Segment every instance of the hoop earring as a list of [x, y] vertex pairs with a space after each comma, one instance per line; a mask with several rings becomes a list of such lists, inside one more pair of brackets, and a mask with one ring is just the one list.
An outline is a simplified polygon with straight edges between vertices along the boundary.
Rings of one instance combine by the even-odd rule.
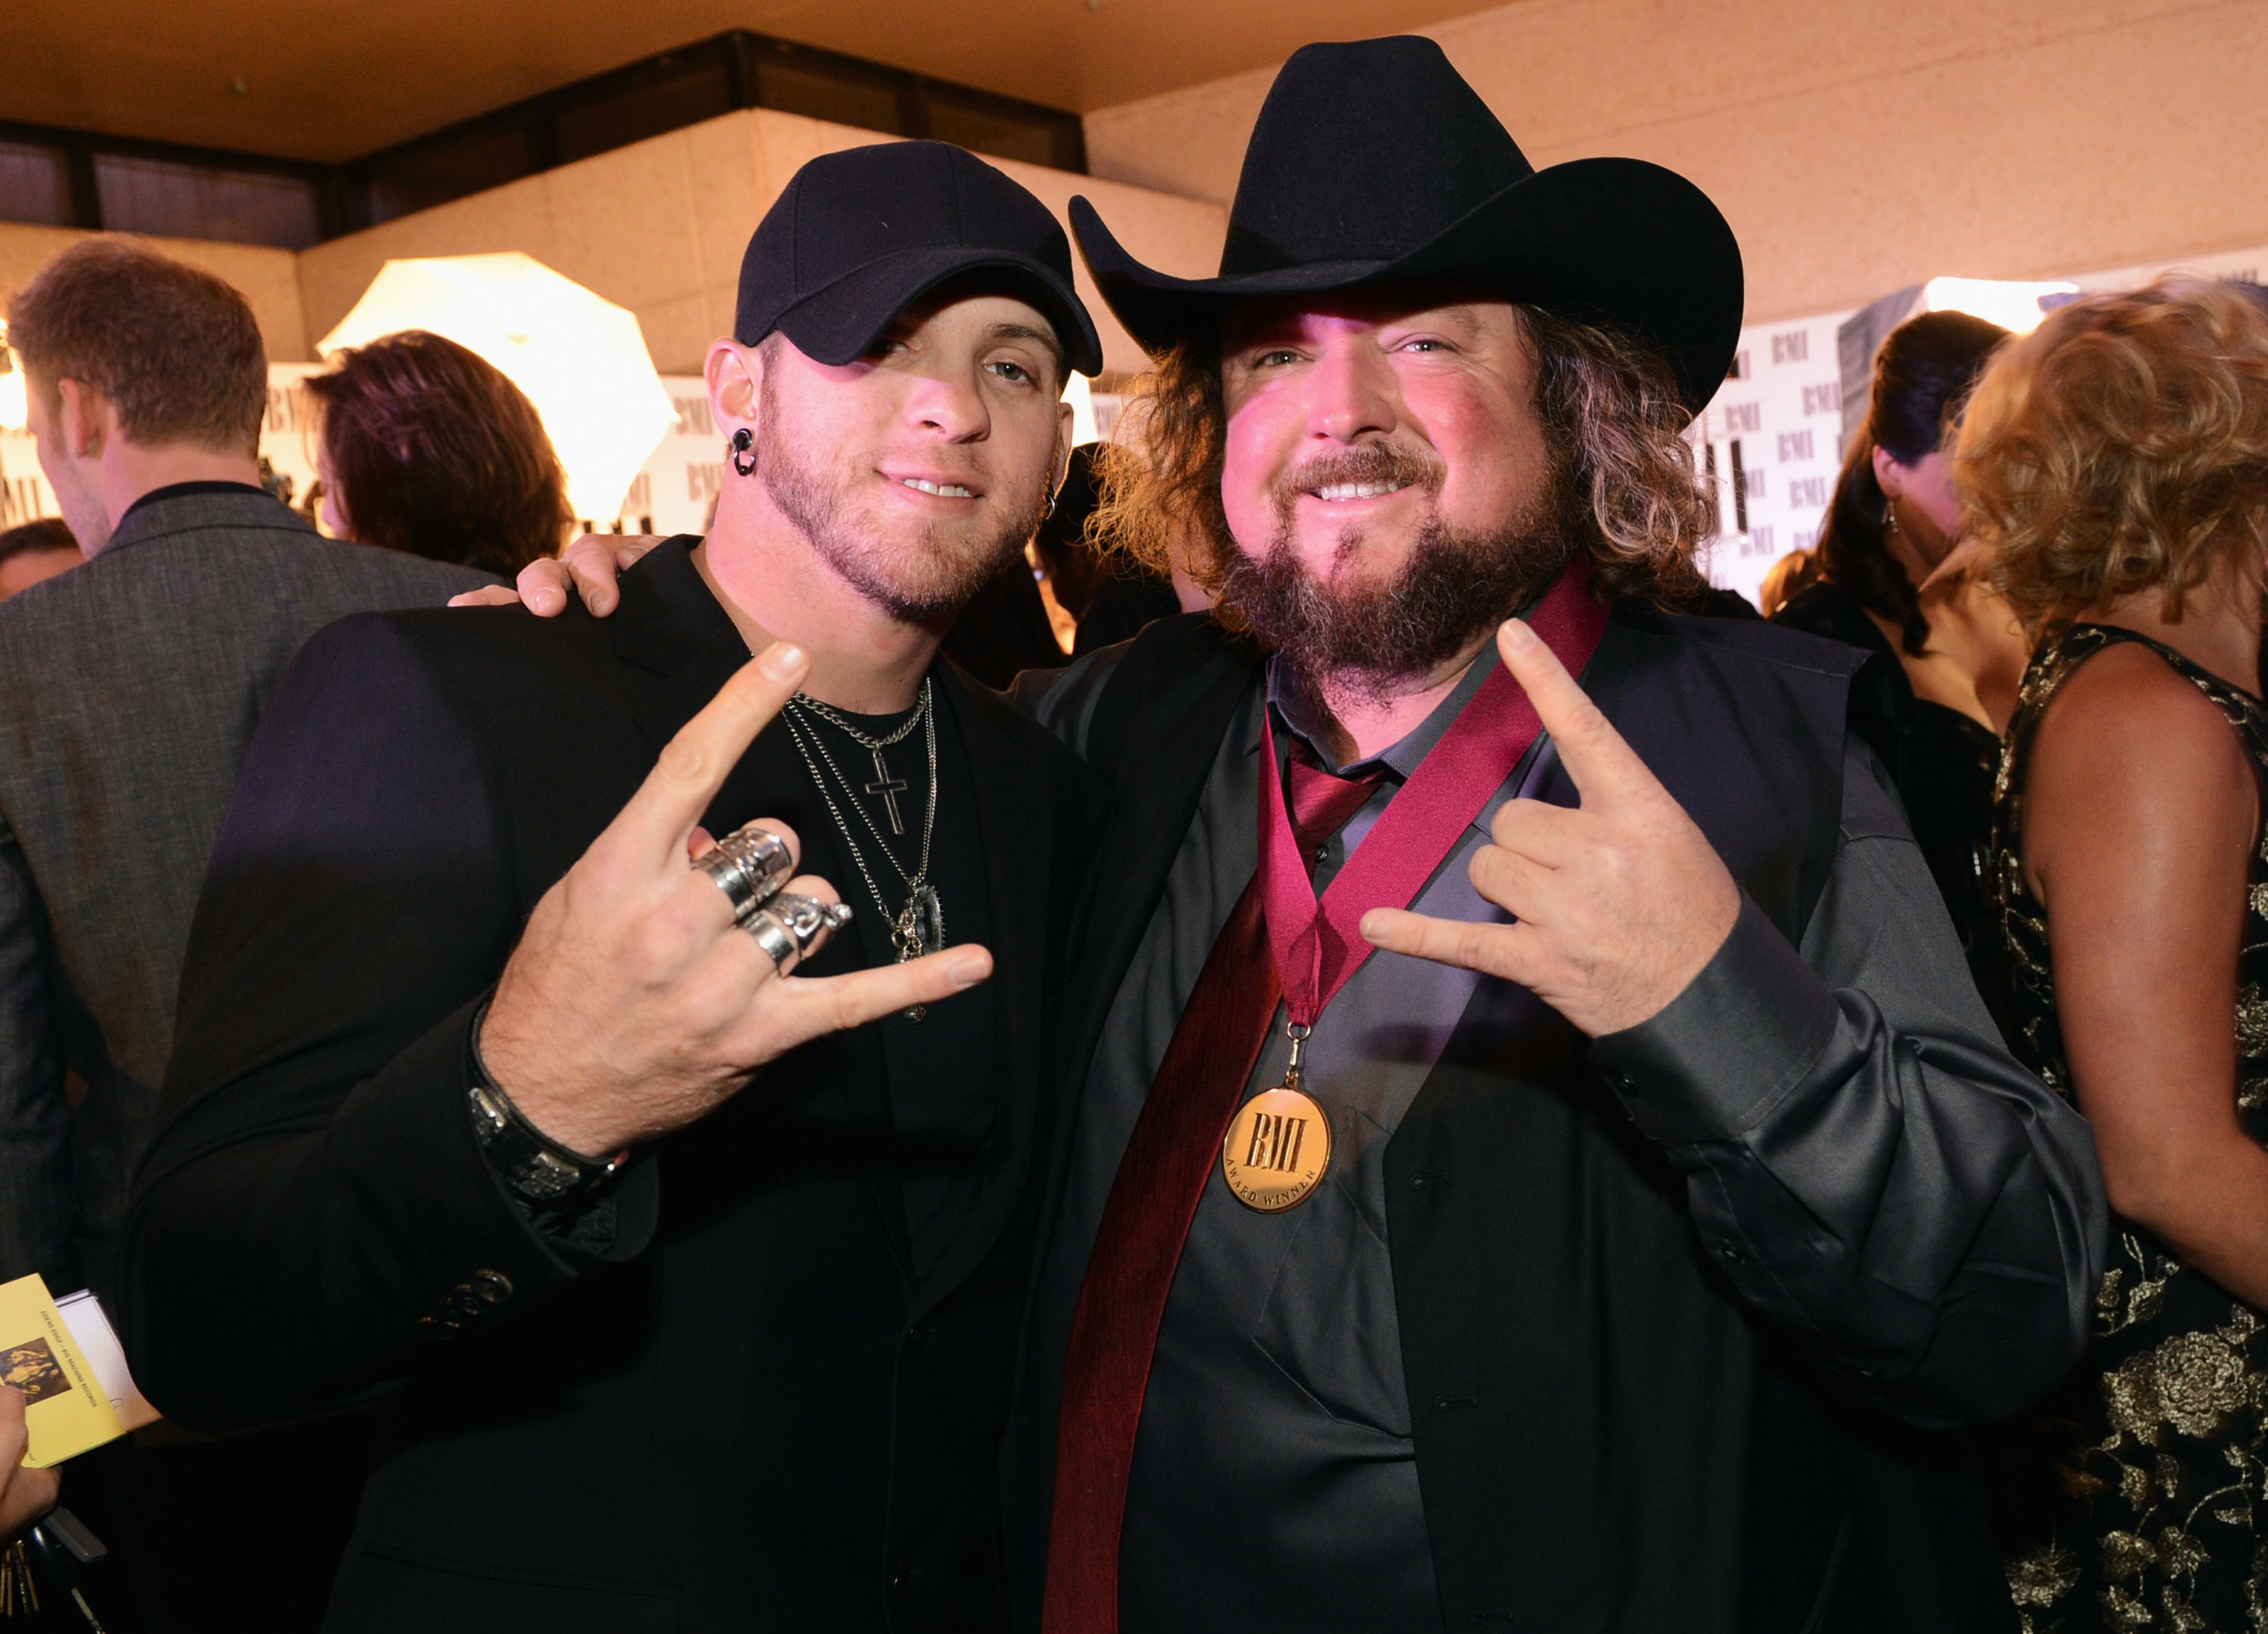
[[753, 475], [756, 465], [756, 457], [752, 451], [753, 433], [747, 427], [743, 426], [734, 432], [729, 445], [731, 462], [738, 475], [745, 477]]
[[1052, 492], [1044, 496], [1041, 519], [1043, 523], [1051, 518], [1056, 510], [1056, 497]]

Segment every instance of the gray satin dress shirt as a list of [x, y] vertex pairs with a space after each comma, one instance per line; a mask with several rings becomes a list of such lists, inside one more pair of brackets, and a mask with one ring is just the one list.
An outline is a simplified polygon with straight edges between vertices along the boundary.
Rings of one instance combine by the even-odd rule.
[[[1327, 1180], [1301, 1205], [1271, 1216], [1243, 1206], [1214, 1167], [1184, 1251], [1161, 1328], [1139, 1432], [1121, 1549], [1122, 1626], [1130, 1634], [1245, 1634], [1257, 1627], [1388, 1634], [1442, 1627], [1412, 1445], [1388, 1240], [1384, 1150], [1484, 978], [1468, 971], [1381, 953], [1366, 961], [1322, 1015], [1303, 1053], [1304, 1086], [1330, 1116], [1335, 1147]], [[1937, 1145], [1915, 1157], [1911, 1126], [1934, 1096], [1951, 1128], [1980, 1074], [2021, 1097], [2044, 1093], [2009, 1060], [1977, 997], [1928, 872], [1877, 763], [1854, 742], [1845, 769], [1841, 845], [1798, 951], [1750, 904], [1710, 967], [1661, 1016], [1595, 1045], [1593, 1059], [1654, 1137], [1702, 1153], [1716, 1183], [1695, 1192], [1696, 1229], [1753, 1307], [1814, 1332], [1883, 1326], [1852, 1304], [1911, 1284], [1900, 1257], [1942, 1246], [1838, 1218], [1853, 1208], [1895, 1217], [1992, 1177], [1958, 1175], [1959, 1152]], [[1094, 1237], [1123, 1152], [1211, 945], [1256, 867], [1261, 709], [1276, 709], [1279, 756], [1289, 728], [1343, 776], [1383, 771], [1381, 788], [1327, 848], [1315, 873], [1322, 890], [1496, 664], [1492, 650], [1418, 730], [1370, 762], [1339, 767], [1308, 729], [1313, 716], [1280, 663], [1240, 708], [1224, 740], [1160, 905], [1109, 1013], [1087, 1079], [1060, 1225], [1049, 1245], [1035, 1314], [1042, 1353], [1059, 1360]], [[1501, 804], [1545, 782], [1556, 763], [1546, 739], [1491, 798], [1411, 906], [1439, 917], [1505, 921], [1470, 886], [1467, 866]], [[1808, 1093], [1757, 1109], [1756, 1086], [1793, 1074], [1850, 1085], [1889, 1076], [1909, 1100], [1904, 1121], [1822, 1118]], [[1032, 702], [1041, 720], [1079, 746], [1113, 652], [1076, 665]], [[1288, 1052], [1280, 1013], [1245, 1096], [1281, 1082]], [[1880, 1024], [1835, 1027], [1822, 1051], [1813, 1023], [1821, 1006], [1874, 1012]], [[1861, 1255], [1810, 1251], [1822, 1218], [1853, 1227]], [[2036, 1156], [2056, 1174], [2073, 1160], [2062, 1128], [2036, 1132]], [[1733, 1245], [1777, 1233], [1798, 1253], [1744, 1260]], [[1737, 1106], [1748, 1122], [1702, 1136], [1695, 1118]], [[1661, 1108], [1645, 1107], [1638, 1080], [1675, 1091]], [[1871, 1169], [1879, 1182], [1830, 1196]]]

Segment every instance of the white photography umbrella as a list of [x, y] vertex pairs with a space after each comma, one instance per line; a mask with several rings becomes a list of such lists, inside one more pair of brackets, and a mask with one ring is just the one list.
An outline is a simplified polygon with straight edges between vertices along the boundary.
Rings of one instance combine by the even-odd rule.
[[520, 252], [388, 261], [345, 319], [317, 344], [321, 356], [407, 330], [423, 329], [454, 341], [494, 365], [519, 386], [536, 408], [564, 469], [570, 502], [577, 517], [602, 524], [617, 518], [631, 481], [677, 419], [633, 315]]

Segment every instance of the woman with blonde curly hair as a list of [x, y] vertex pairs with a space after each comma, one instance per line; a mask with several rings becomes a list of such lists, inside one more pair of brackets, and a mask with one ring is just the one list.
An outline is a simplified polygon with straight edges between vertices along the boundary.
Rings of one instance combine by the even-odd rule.
[[1999, 781], [1993, 862], [2002, 924], [2014, 967], [2015, 1049], [2093, 1122], [2117, 1237], [2095, 1307], [2095, 1346], [2043, 1427], [2058, 1474], [2011, 1561], [2011, 1582], [2029, 1629], [2258, 1629], [2268, 1615], [2268, 865], [2261, 836], [2268, 722], [2257, 694], [2268, 512], [2268, 319], [2237, 289], [2188, 281], [2067, 305], [1997, 358], [1980, 383], [1960, 433], [1955, 471], [1995, 581], [2036, 639]]

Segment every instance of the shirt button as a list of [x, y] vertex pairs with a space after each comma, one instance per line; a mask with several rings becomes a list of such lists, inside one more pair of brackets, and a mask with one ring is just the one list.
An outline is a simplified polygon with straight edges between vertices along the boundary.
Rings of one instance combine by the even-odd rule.
[[1726, 1260], [1737, 1262], [1742, 1258], [1737, 1245], [1729, 1238], [1719, 1242], [1719, 1253]]

